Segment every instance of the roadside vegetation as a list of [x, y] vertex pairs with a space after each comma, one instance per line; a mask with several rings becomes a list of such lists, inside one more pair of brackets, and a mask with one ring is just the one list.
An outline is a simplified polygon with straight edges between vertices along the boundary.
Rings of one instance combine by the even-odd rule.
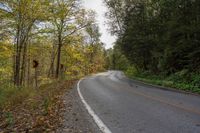
[[168, 76], [164, 75], [157, 75], [152, 73], [146, 72], [135, 72], [137, 71], [130, 67], [125, 72], [126, 75], [131, 78], [137, 80], [152, 84], [158, 85], [161, 86], [168, 87], [176, 89], [183, 90], [189, 92], [197, 93], [200, 94], [200, 85], [199, 83], [200, 79], [200, 75], [194, 74], [196, 73], [191, 73], [189, 74], [185, 71], [184, 70]]
[[114, 48], [107, 51], [110, 69], [123, 70], [129, 77], [150, 83], [170, 87], [192, 92], [196, 93], [200, 93], [200, 20], [200, 1], [196, 0], [189, 1], [181, 0], [151, 0], [153, 1], [143, 0], [105, 0], [105, 3], [109, 10], [106, 14], [109, 20], [111, 34], [117, 35], [118, 39]]
[[49, 84], [44, 85], [38, 88], [38, 90], [31, 89], [25, 88], [18, 88], [12, 87], [6, 88], [0, 91], [2, 91], [0, 96], [1, 100], [0, 109], [0, 122], [1, 120], [0, 127], [0, 131], [3, 132], [7, 133], [14, 132], [50, 132], [57, 131], [61, 126], [62, 128], [63, 115], [65, 108], [63, 100], [63, 94], [68, 92], [73, 86], [76, 80], [72, 80], [70, 81], [59, 81]]
[[82, 7], [81, 1], [77, 0], [0, 0], [0, 132], [51, 132], [57, 129], [61, 121], [60, 113], [62, 110], [63, 103], [62, 96], [71, 88], [73, 83], [79, 78], [85, 75], [105, 70], [106, 63], [105, 59], [106, 55], [104, 45], [100, 40], [100, 36], [99, 28], [96, 22], [95, 12], [86, 10]]

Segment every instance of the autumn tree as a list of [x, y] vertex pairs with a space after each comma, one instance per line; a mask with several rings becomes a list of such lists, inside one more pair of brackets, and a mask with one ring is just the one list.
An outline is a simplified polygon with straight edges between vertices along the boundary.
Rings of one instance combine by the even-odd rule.
[[[34, 77], [38, 77], [38, 82], [42, 84], [44, 80], [50, 80], [54, 77], [58, 78], [68, 72], [72, 72], [69, 78], [71, 78], [73, 74], [78, 75], [90, 69], [87, 74], [94, 71], [103, 70], [104, 64], [104, 50], [103, 45], [100, 40], [100, 35], [98, 26], [95, 23], [95, 13], [92, 11], [88, 11], [83, 8], [79, 0], [33, 0], [1, 0], [0, 3], [0, 44], [3, 46], [0, 46], [2, 56], [0, 58], [4, 61], [0, 61], [4, 67], [4, 62], [9, 61], [7, 69], [3, 69], [0, 65], [0, 69], [4, 71], [10, 70], [8, 76], [13, 75], [13, 79], [15, 86], [32, 86], [34, 82]], [[38, 62], [37, 70], [33, 68], [34, 62]], [[9, 52], [2, 51], [7, 49]], [[14, 68], [11, 72], [10, 68]], [[96, 62], [102, 63], [101, 65]]]
[[2, 26], [6, 26], [7, 30], [11, 30], [8, 32], [13, 32], [12, 35], [15, 39], [13, 42], [15, 46], [15, 50], [14, 71], [14, 82], [17, 86], [22, 85], [24, 78], [25, 63], [27, 50], [27, 45], [32, 29], [36, 23], [38, 21], [43, 19], [45, 15], [45, 7], [46, 3], [45, 1], [37, 0], [34, 1], [30, 0], [20, 0], [16, 1], [8, 0], [1, 0], [0, 5], [1, 3], [0, 13], [1, 11]]
[[93, 19], [88, 16], [87, 15], [86, 11], [81, 7], [79, 0], [56, 0], [54, 1], [53, 1], [52, 5], [49, 9], [49, 10], [51, 13], [50, 22], [52, 25], [52, 30], [55, 35], [56, 39], [57, 38], [56, 42], [57, 46], [57, 58], [56, 71], [56, 75], [54, 75], [58, 78], [60, 73], [61, 57], [61, 50], [63, 46], [67, 41], [68, 37], [73, 34], [74, 34], [81, 29], [85, 28], [88, 24], [93, 22]]

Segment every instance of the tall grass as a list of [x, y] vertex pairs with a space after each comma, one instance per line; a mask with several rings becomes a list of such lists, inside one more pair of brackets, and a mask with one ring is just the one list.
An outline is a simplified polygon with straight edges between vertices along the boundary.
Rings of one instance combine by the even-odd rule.
[[32, 96], [36, 94], [35, 90], [33, 89], [21, 87], [17, 87], [12, 84], [8, 82], [5, 82], [0, 85], [0, 107], [1, 109], [6, 107], [22, 103], [26, 98]]

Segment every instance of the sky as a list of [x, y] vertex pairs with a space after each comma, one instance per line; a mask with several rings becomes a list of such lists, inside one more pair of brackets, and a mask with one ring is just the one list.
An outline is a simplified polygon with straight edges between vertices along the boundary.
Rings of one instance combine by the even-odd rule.
[[105, 23], [106, 19], [105, 17], [105, 13], [107, 9], [103, 3], [103, 0], [83, 0], [83, 4], [86, 9], [90, 9], [94, 10], [97, 14], [97, 22], [99, 26], [101, 34], [102, 34], [101, 38], [100, 38], [103, 43], [106, 44], [106, 49], [111, 48], [116, 39], [116, 37], [112, 36], [111, 35], [107, 29], [108, 29], [108, 27]]

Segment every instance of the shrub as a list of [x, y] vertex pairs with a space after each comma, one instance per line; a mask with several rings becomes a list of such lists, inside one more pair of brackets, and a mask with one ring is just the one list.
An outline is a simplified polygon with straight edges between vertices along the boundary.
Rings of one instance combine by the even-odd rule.
[[137, 70], [133, 68], [135, 67], [129, 67], [126, 72], [126, 75], [132, 78], [143, 81], [149, 83], [163, 86], [180, 89], [183, 90], [192, 92], [196, 93], [200, 93], [200, 75], [195, 73], [191, 73], [186, 69], [183, 70], [170, 75], [171, 76], [167, 76], [160, 74], [161, 75], [156, 75], [148, 71], [143, 72], [135, 71]]
[[132, 76], [136, 75], [138, 72], [135, 67], [132, 66], [131, 68], [131, 66], [129, 67], [128, 68], [125, 72], [127, 75]]

